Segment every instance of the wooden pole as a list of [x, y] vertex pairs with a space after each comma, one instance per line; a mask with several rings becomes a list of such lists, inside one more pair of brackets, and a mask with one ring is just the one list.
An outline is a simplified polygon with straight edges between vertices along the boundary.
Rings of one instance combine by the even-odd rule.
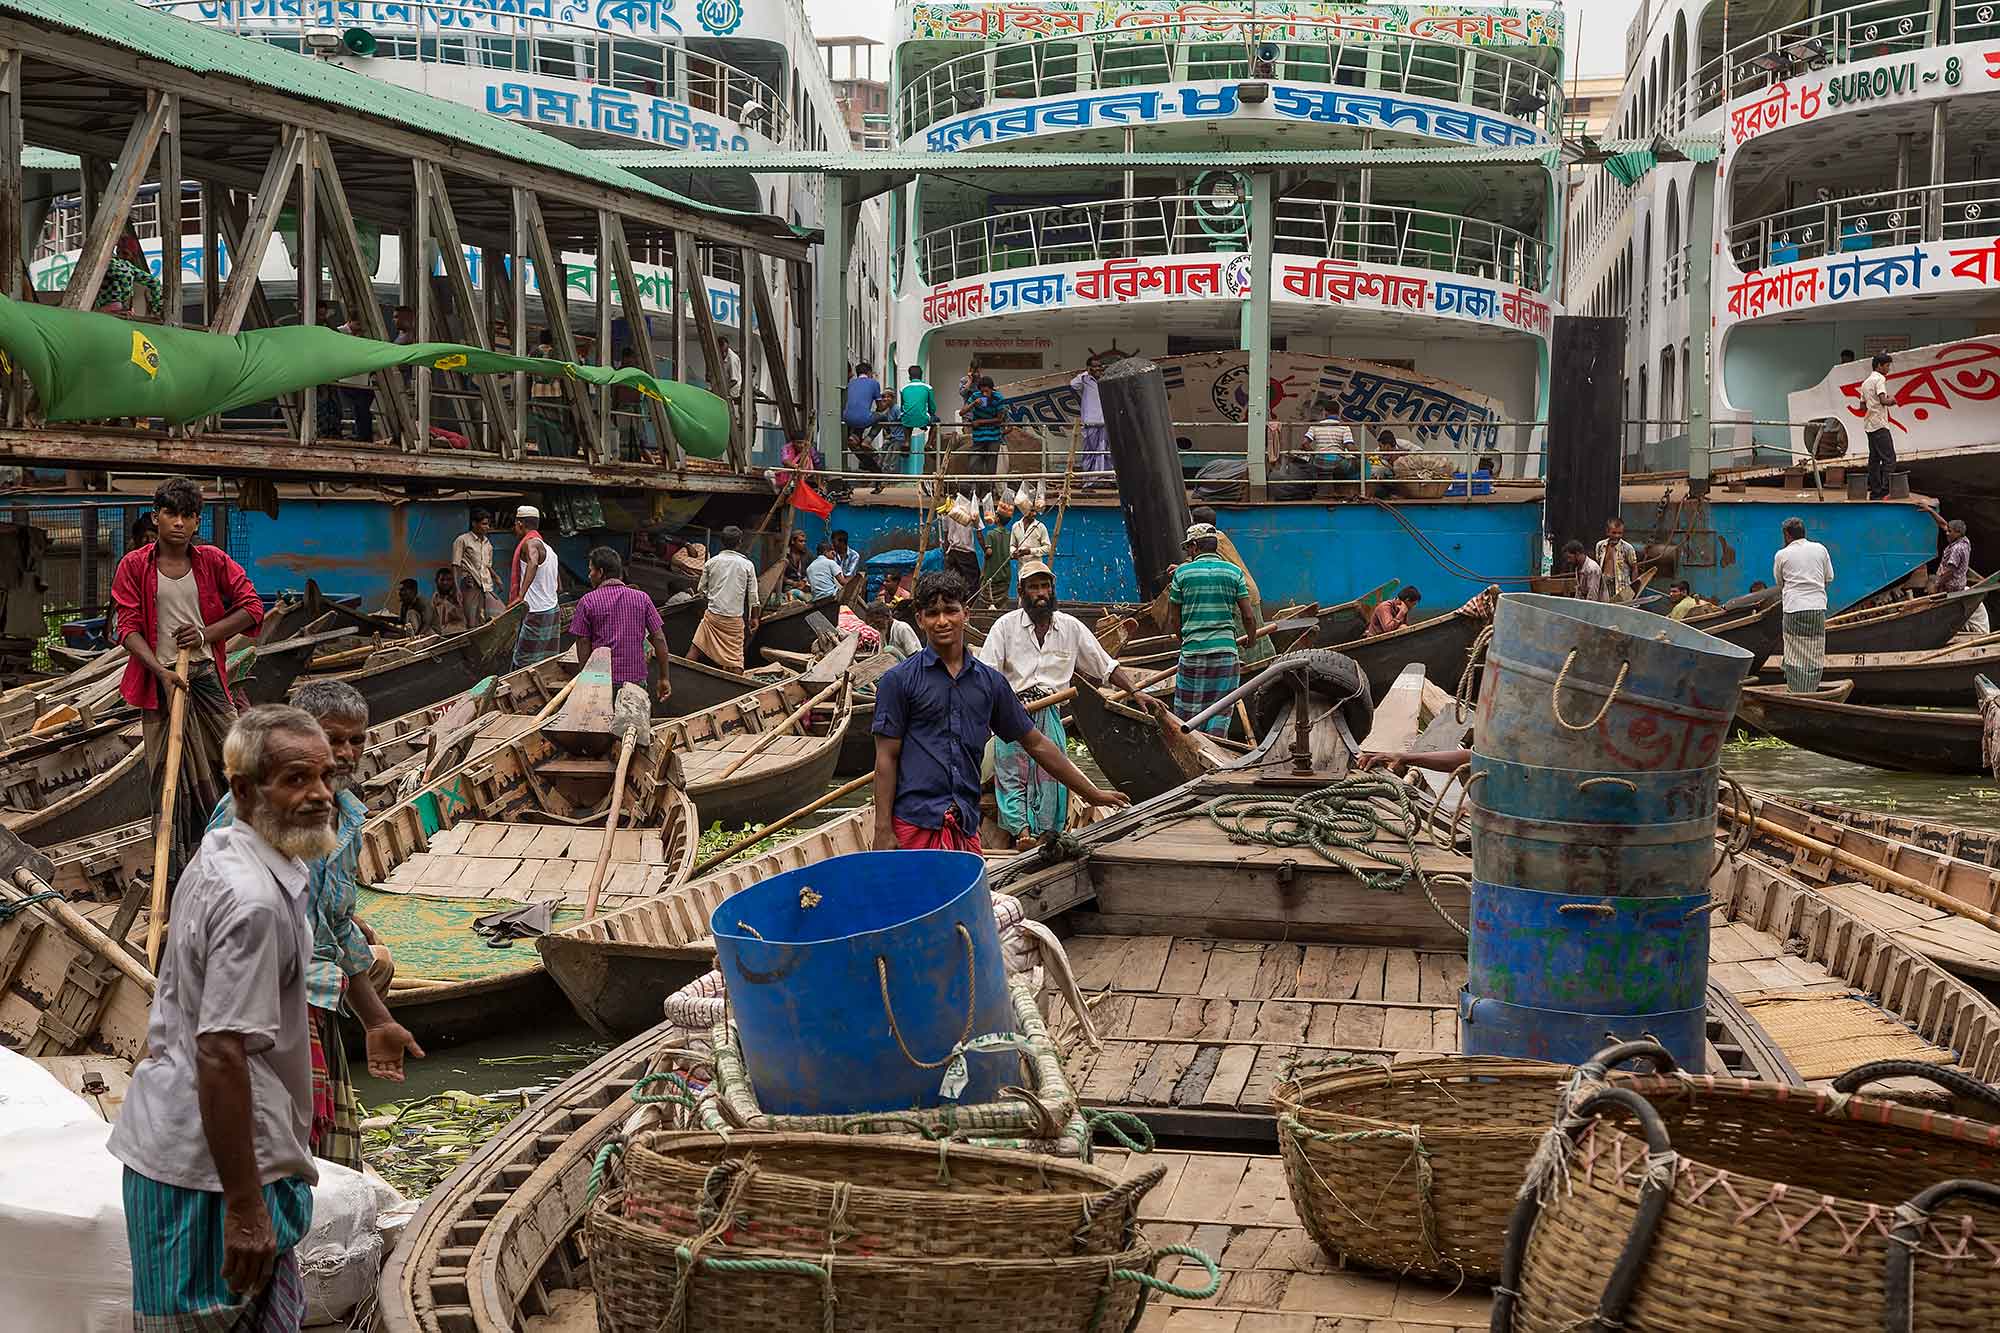
[[[162, 797], [157, 827], [147, 937], [147, 956], [150, 968], [157, 969], [167, 910], [167, 874], [173, 835], [174, 811], [183, 746], [187, 692], [186, 688], [174, 688], [171, 702]], [[181, 646], [176, 657], [176, 673], [185, 683], [190, 662], [190, 649]]]
[[796, 811], [734, 840], [723, 849], [699, 862], [692, 868], [691, 877], [704, 875], [748, 847], [792, 826], [799, 820], [824, 808], [834, 802], [854, 793], [873, 781], [874, 775], [872, 771], [853, 779]]
[[759, 735], [751, 747], [741, 754], [715, 779], [719, 782], [728, 779], [779, 737], [786, 734], [811, 710], [845, 686], [847, 679], [843, 676], [828, 686], [789, 715], [775, 727]]
[[614, 775], [602, 844], [595, 863], [587, 894], [586, 920], [595, 919], [600, 892], [609, 864], [615, 833], [623, 802], [624, 784], [639, 737], [629, 729], [623, 735]]
[[1081, 426], [1072, 427], [1070, 445], [1059, 501], [1057, 518], [1051, 537], [1051, 561], [1060, 548], [1060, 539], [1067, 508], [1070, 498], [1080, 436]]
[[[1838, 862], [1851, 869], [1938, 908], [1999, 931], [2000, 917], [1941, 892], [1924, 883], [1834, 844], [1823, 842], [1757, 815], [1752, 822], [1756, 830], [1809, 852]], [[1733, 820], [1741, 821], [1741, 813], [1725, 803], [1720, 809]]]
[[[44, 912], [69, 933], [116, 967], [125, 976], [141, 988], [148, 997], [154, 994], [156, 982], [154, 974], [135, 961], [123, 946], [112, 939], [65, 901], [56, 899], [37, 903], [30, 910]], [[0, 884], [0, 889], [16, 901], [48, 890], [49, 886], [36, 879], [28, 869], [16, 869], [12, 884]]]
[[1944, 647], [1917, 659], [1916, 665], [1927, 664], [1966, 650], [1982, 647], [1987, 647], [2000, 642], [2000, 632], [1978, 637], [1961, 643], [1949, 644]]

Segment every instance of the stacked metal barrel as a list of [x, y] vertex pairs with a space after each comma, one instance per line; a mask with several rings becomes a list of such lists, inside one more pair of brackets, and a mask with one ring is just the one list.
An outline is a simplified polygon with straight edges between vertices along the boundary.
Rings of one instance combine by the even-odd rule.
[[1649, 1035], [1693, 1071], [1703, 1067], [1709, 938], [1708, 879], [1715, 862], [1719, 756], [1752, 654], [1701, 632], [1636, 608], [1514, 593], [1500, 599], [1482, 679], [1468, 802], [1474, 861], [1468, 981], [1460, 1002], [1463, 1051], [1579, 1064], [1610, 1042]]

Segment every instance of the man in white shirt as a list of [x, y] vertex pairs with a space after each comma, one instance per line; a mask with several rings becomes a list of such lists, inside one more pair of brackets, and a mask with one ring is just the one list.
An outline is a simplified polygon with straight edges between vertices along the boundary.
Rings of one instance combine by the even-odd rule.
[[[1018, 697], [1028, 704], [1071, 686], [1079, 670], [1091, 681], [1108, 680], [1129, 693], [1136, 693], [1136, 683], [1078, 618], [1059, 611], [1052, 569], [1040, 559], [1031, 559], [1020, 565], [1020, 607], [997, 619], [978, 653], [979, 660], [1002, 673]], [[1022, 746], [995, 740], [994, 789], [1000, 824], [1018, 849], [1034, 846], [1043, 836], [1067, 827], [1069, 792], [1061, 782], [1038, 765]], [[1066, 746], [1066, 732], [1056, 706], [1032, 714], [1038, 730], [1060, 749]]]
[[1885, 352], [1874, 355], [1871, 372], [1863, 381], [1861, 392], [1865, 415], [1864, 424], [1868, 442], [1868, 498], [1879, 500], [1888, 497], [1890, 468], [1897, 462], [1889, 420], [1893, 399], [1885, 375], [1894, 359]]
[[756, 630], [758, 575], [753, 563], [738, 550], [742, 540], [741, 528], [731, 525], [717, 533], [714, 552], [707, 558], [696, 590], [708, 599], [704, 615], [693, 637], [689, 655], [691, 660], [707, 659], [725, 670], [743, 671], [746, 640]]
[[490, 538], [491, 516], [486, 509], [474, 508], [471, 512], [468, 530], [454, 539], [451, 555], [461, 605], [468, 628], [475, 628], [486, 623], [503, 608], [494, 592], [493, 551]]
[[1794, 693], [1808, 693], [1818, 689], [1824, 666], [1828, 600], [1827, 589], [1835, 575], [1826, 547], [1807, 539], [1804, 521], [1794, 516], [1784, 521], [1782, 531], [1786, 543], [1774, 556], [1773, 581], [1782, 596], [1783, 668], [1788, 689]]
[[539, 532], [539, 511], [525, 504], [516, 510], [514, 530], [518, 540], [512, 559], [511, 594], [524, 603], [525, 611], [517, 636], [512, 666], [519, 670], [558, 652], [561, 629], [559, 622], [559, 567], [554, 553]]
[[263, 705], [241, 715], [225, 740], [223, 755], [236, 815], [233, 823], [210, 832], [178, 882], [147, 1033], [147, 1055], [137, 1066], [107, 1148], [125, 1165], [123, 1194], [133, 1274], [134, 1327], [139, 1330], [245, 1329], [263, 1333], [288, 1333], [302, 1326], [306, 1302], [294, 1250], [310, 1228], [316, 1168], [308, 1147], [313, 1104], [306, 986], [314, 936], [307, 912], [308, 861], [331, 853], [336, 841], [330, 743], [309, 713], [284, 705]]
[[1039, 518], [1031, 507], [1023, 510], [1022, 515], [1009, 529], [1009, 553], [1017, 574], [1017, 587], [1020, 570], [1030, 561], [1047, 565], [1052, 559], [1052, 542], [1048, 528]]
[[1318, 475], [1343, 479], [1355, 475], [1356, 454], [1352, 429], [1327, 405], [1320, 419], [1307, 429], [1305, 437]]

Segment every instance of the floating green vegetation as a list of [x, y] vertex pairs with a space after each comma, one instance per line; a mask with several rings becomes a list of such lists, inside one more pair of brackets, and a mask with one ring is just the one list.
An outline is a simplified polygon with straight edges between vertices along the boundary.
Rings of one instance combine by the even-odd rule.
[[[699, 835], [696, 861], [704, 861], [728, 848], [734, 841], [753, 831], [758, 826], [746, 825], [734, 828], [725, 828], [719, 821], [713, 823]], [[779, 841], [778, 836], [774, 835], [742, 848], [729, 859], [733, 860], [740, 856], [753, 855], [769, 849]]]
[[1729, 743], [1729, 749], [1749, 751], [1766, 750], [1782, 750], [1792, 748], [1788, 743], [1778, 738], [1766, 735], [1753, 735], [1746, 731], [1738, 730], [1733, 735]]
[[455, 1089], [412, 1101], [379, 1105], [363, 1122], [363, 1154], [368, 1163], [394, 1187], [410, 1198], [424, 1198], [452, 1171], [524, 1109], [540, 1089], [518, 1089], [485, 1097]]

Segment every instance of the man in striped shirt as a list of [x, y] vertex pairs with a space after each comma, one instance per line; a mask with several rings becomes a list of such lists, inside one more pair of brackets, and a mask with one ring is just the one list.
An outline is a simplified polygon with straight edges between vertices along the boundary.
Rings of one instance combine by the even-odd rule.
[[[1258, 614], [1245, 572], [1218, 554], [1219, 530], [1211, 524], [1197, 522], [1186, 533], [1186, 546], [1191, 558], [1175, 568], [1169, 589], [1168, 632], [1180, 634], [1181, 644], [1173, 710], [1181, 719], [1190, 719], [1235, 690], [1240, 681], [1240, 657], [1235, 628], [1238, 613], [1247, 633], [1254, 637], [1258, 628]], [[1225, 715], [1210, 720], [1203, 729], [1220, 736], [1228, 732], [1230, 718]]]
[[1006, 400], [998, 394], [990, 376], [982, 376], [978, 382], [977, 390], [967, 403], [967, 418], [971, 425], [971, 448], [969, 470], [972, 475], [996, 475], [1003, 437]]

